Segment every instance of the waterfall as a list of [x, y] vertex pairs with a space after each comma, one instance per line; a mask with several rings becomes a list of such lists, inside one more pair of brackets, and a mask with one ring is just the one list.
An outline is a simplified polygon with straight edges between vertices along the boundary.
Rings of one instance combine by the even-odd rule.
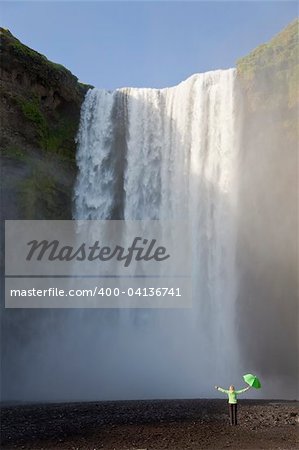
[[[238, 350], [235, 333], [235, 305], [238, 275], [235, 265], [236, 240], [237, 176], [238, 141], [237, 128], [236, 73], [233, 68], [194, 75], [177, 86], [163, 89], [120, 88], [112, 92], [98, 89], [89, 90], [82, 106], [77, 155], [78, 175], [75, 190], [75, 219], [186, 219], [190, 225], [189, 231], [193, 246], [193, 306], [191, 310], [175, 311], [131, 311], [125, 315], [121, 314], [109, 324], [109, 317], [101, 326], [98, 337], [110, 327], [115, 329], [113, 350], [119, 357], [119, 363], [113, 362], [119, 373], [119, 385], [114, 378], [114, 394], [118, 399], [122, 396], [164, 397], [213, 396], [213, 384], [218, 383], [220, 377], [228, 383], [233, 382], [238, 374]], [[125, 376], [130, 376], [132, 387], [123, 393]], [[101, 354], [101, 363], [107, 367], [112, 361]], [[106, 380], [105, 389], [109, 389], [109, 380]]]

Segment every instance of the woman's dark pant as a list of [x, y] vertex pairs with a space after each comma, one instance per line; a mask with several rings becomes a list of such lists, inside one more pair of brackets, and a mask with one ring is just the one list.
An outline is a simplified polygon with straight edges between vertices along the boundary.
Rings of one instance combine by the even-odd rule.
[[233, 425], [237, 425], [237, 404], [229, 404], [229, 408], [230, 424]]

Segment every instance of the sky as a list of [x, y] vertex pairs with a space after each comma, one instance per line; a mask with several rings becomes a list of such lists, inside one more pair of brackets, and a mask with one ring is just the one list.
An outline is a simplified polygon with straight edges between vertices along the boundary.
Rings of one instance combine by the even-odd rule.
[[238, 59], [247, 54], [258, 45], [267, 41], [298, 16], [298, 2], [258, 1], [218, 1], [169, 2], [163, 1], [101, 2], [58, 1], [56, 2], [0, 1], [0, 16], [1, 26], [8, 29], [25, 44], [45, 55], [52, 61], [62, 64], [74, 73], [80, 81], [110, 90], [125, 86], [161, 88], [177, 84], [195, 73], [234, 67]]

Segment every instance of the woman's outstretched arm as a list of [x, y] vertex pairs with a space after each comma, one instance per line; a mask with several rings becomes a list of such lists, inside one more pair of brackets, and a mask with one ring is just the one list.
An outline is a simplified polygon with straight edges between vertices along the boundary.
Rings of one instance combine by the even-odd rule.
[[227, 394], [229, 391], [222, 388], [218, 386], [215, 386], [215, 388], [219, 391]]
[[239, 390], [234, 391], [237, 393], [235, 394], [240, 394], [245, 392], [251, 388], [251, 386], [247, 386], [246, 388]]

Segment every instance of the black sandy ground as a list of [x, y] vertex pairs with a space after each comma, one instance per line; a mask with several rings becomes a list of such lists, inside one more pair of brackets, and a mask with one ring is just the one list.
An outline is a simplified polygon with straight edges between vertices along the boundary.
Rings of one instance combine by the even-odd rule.
[[24, 405], [2, 407], [1, 418], [1, 449], [13, 449], [40, 450], [44, 449], [93, 450], [103, 449], [112, 450], [150, 450], [174, 449], [178, 450], [191, 449], [236, 449], [240, 450], [251, 449], [292, 450], [299, 449], [299, 402], [241, 400], [238, 405], [239, 426], [231, 427], [228, 423], [227, 404], [225, 400], [158, 400], [154, 401], [129, 401]]

